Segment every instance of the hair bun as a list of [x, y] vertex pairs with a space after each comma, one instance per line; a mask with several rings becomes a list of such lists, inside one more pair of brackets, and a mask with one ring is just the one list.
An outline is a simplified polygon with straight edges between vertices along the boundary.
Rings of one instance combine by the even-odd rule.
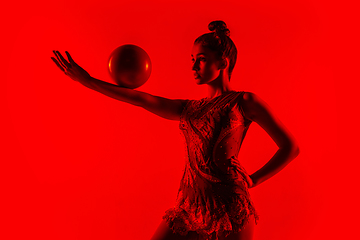
[[210, 31], [214, 31], [217, 35], [221, 35], [222, 34], [227, 36], [230, 37], [230, 31], [227, 27], [224, 21], [218, 20], [216, 21], [211, 21], [213, 22], [209, 23], [208, 28]]

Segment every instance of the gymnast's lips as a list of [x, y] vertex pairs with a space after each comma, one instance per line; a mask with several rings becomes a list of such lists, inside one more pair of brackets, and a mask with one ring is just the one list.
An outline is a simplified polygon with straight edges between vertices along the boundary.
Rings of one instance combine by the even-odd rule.
[[194, 75], [195, 79], [200, 78], [200, 75], [196, 73], [194, 73]]

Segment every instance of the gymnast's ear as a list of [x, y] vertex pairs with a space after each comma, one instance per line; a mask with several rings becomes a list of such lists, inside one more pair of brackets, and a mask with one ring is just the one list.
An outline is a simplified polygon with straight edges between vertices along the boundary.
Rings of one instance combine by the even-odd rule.
[[220, 60], [219, 69], [226, 69], [229, 64], [229, 60], [227, 58], [223, 58]]

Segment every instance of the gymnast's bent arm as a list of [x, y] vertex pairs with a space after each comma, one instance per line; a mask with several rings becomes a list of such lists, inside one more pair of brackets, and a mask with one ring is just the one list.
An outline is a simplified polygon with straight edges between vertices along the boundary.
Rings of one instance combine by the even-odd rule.
[[252, 183], [248, 186], [253, 187], [263, 182], [276, 174], [292, 161], [299, 153], [299, 147], [294, 137], [275, 115], [268, 105], [254, 93], [246, 92], [241, 100], [241, 104], [245, 117], [255, 122], [267, 132], [279, 148], [270, 160], [262, 167], [250, 176]]
[[136, 106], [139, 106], [163, 118], [171, 120], [179, 120], [183, 107], [187, 100], [177, 99], [170, 99], [158, 96], [156, 96], [143, 92], [118, 86], [110, 83], [93, 78], [82, 68], [76, 63], [74, 61], [68, 52], [65, 52], [68, 58], [68, 62], [58, 51], [53, 51], [57, 59], [51, 58], [60, 69], [67, 75], [74, 80], [79, 82], [85, 86], [117, 100], [129, 103]]

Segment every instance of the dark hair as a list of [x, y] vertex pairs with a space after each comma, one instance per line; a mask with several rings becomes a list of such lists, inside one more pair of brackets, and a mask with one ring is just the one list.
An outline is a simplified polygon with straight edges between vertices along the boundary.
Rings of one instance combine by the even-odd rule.
[[213, 32], [209, 33], [206, 33], [202, 35], [195, 40], [194, 44], [200, 44], [204, 47], [208, 48], [216, 53], [219, 59], [225, 58], [229, 58], [229, 78], [230, 78], [236, 62], [237, 58], [237, 50], [235, 45], [230, 38], [230, 31], [226, 25], [224, 21], [219, 20], [217, 21], [213, 21], [208, 25], [208, 29]]

